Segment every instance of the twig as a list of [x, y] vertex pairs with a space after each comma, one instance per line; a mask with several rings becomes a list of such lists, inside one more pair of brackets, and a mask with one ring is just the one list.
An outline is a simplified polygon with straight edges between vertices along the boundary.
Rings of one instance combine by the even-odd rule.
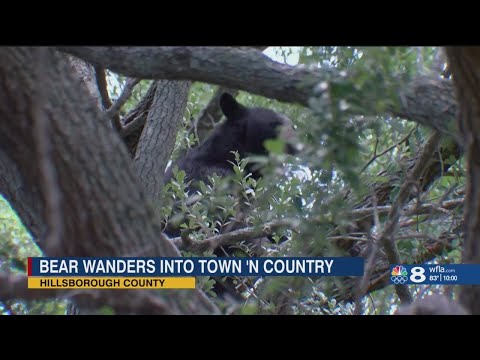
[[[48, 230], [46, 238], [46, 247], [45, 252], [50, 255], [56, 252], [60, 246], [63, 229], [63, 220], [61, 206], [62, 198], [58, 181], [58, 177], [53, 159], [50, 128], [50, 119], [47, 113], [47, 109], [44, 108], [48, 102], [39, 88], [48, 82], [45, 78], [45, 71], [39, 64], [36, 70], [37, 80], [37, 94], [32, 98], [36, 99], [33, 103], [34, 121], [33, 127], [37, 158], [40, 174], [40, 182], [44, 195], [46, 209], [45, 213]], [[45, 48], [37, 48], [39, 63], [40, 65], [45, 54]]]
[[363, 173], [375, 160], [384, 155], [403, 143], [408, 140], [408, 139], [415, 130], [418, 127], [414, 127], [409, 133], [398, 142], [395, 144], [386, 149], [379, 154], [376, 154], [377, 147], [378, 141], [378, 137], [375, 146], [374, 154], [372, 158], [364, 165], [360, 171], [360, 173]]
[[111, 108], [112, 104], [108, 91], [108, 86], [106, 78], [105, 68], [100, 66], [94, 66], [95, 76], [98, 89], [100, 94], [102, 106], [106, 109]]
[[110, 106], [106, 112], [107, 115], [112, 118], [116, 116], [119, 112], [121, 108], [126, 102], [130, 97], [135, 87], [140, 81], [142, 79], [138, 79], [128, 78], [126, 81], [123, 91], [113, 105]]
[[127, 124], [124, 126], [120, 132], [122, 138], [126, 137], [145, 125], [147, 119], [148, 111], [144, 111], [144, 112], [137, 116]]
[[[106, 73], [104, 68], [100, 66], [96, 66], [94, 67], [97, 86], [100, 93], [101, 101], [102, 105], [105, 110], [112, 108], [112, 102], [109, 95], [108, 90], [108, 86], [106, 78]], [[118, 131], [122, 130], [121, 129], [121, 122], [120, 117], [117, 113], [112, 116], [110, 116], [111, 120], [111, 126]]]
[[340, 236], [333, 236], [327, 237], [327, 240], [334, 241], [342, 240], [349, 241], [363, 241], [361, 242], [370, 241], [364, 235], [364, 233], [361, 234], [363, 235], [358, 237], [346, 235], [347, 236], [338, 235]]
[[177, 247], [194, 252], [202, 252], [224, 246], [235, 244], [241, 241], [251, 240], [257, 238], [272, 235], [277, 228], [288, 227], [294, 229], [298, 228], [301, 222], [297, 219], [287, 219], [275, 220], [267, 223], [259, 227], [252, 227], [236, 230], [228, 233], [217, 235], [199, 242], [192, 242], [189, 248], [184, 249], [185, 241], [180, 237], [171, 239]]
[[[418, 215], [439, 213], [442, 214], [449, 214], [449, 210], [455, 209], [456, 208], [464, 203], [464, 198], [455, 199], [444, 201], [437, 204], [431, 204], [411, 205], [404, 208], [404, 216]], [[375, 209], [372, 207], [367, 207], [365, 208], [355, 209], [351, 211], [351, 214], [358, 218], [371, 215], [375, 213]], [[392, 206], [380, 206], [376, 209], [379, 214], [387, 213], [392, 210]]]
[[418, 239], [425, 239], [436, 242], [441, 240], [437, 238], [424, 233], [412, 232], [414, 233], [407, 233], [402, 235], [396, 236], [395, 235], [395, 240], [413, 239], [417, 238]]
[[[401, 213], [401, 210], [409, 198], [410, 194], [411, 182], [420, 178], [428, 163], [432, 159], [432, 155], [435, 151], [440, 140], [440, 135], [438, 131], [434, 131], [433, 135], [428, 140], [414, 167], [402, 185], [396, 200], [393, 204], [388, 216], [388, 218], [383, 233], [380, 238], [380, 242], [384, 249], [390, 264], [401, 264], [401, 258], [394, 239], [394, 234], [396, 230]], [[395, 287], [397, 293], [402, 303], [411, 303], [413, 299], [407, 285], [397, 284]]]

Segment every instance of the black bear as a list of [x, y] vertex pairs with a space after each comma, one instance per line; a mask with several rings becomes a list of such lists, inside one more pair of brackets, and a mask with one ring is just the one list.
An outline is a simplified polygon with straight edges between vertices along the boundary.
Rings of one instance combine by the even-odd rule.
[[[268, 109], [247, 107], [239, 103], [229, 93], [223, 93], [220, 99], [220, 106], [226, 120], [215, 128], [209, 137], [197, 147], [192, 149], [167, 169], [164, 179], [165, 184], [173, 177], [172, 169], [177, 166], [179, 170], [185, 170], [185, 182], [192, 180], [189, 189], [191, 193], [196, 190], [195, 181], [208, 182], [208, 176], [214, 173], [220, 176], [225, 176], [233, 173], [233, 164], [235, 157], [232, 151], [237, 151], [242, 159], [250, 155], [266, 155], [267, 151], [264, 146], [265, 140], [281, 138], [285, 144], [285, 153], [296, 154], [296, 134], [289, 119], [284, 115]], [[218, 296], [226, 292], [233, 294], [232, 288], [227, 284], [221, 284], [217, 282], [214, 289]], [[246, 169], [252, 177], [258, 180], [262, 171], [249, 162]], [[171, 237], [180, 235], [180, 231], [167, 225], [165, 232]], [[223, 250], [214, 252], [219, 256], [225, 256]]]
[[[267, 152], [264, 146], [265, 140], [280, 138], [285, 141], [286, 147], [285, 151], [290, 154], [296, 153], [296, 137], [290, 119], [284, 115], [265, 108], [250, 108], [238, 103], [229, 93], [224, 93], [220, 99], [220, 107], [227, 120], [219, 125], [205, 141], [197, 147], [191, 150], [168, 169], [163, 180], [168, 183], [172, 176], [172, 170], [175, 165], [186, 173], [186, 180], [202, 181], [207, 182], [209, 175], [216, 173], [220, 176], [230, 175], [233, 171], [231, 162], [235, 162], [232, 151], [237, 151], [242, 159], [251, 154], [264, 156]], [[259, 170], [254, 168], [250, 164], [246, 167], [252, 174], [253, 178], [258, 179], [261, 175]]]

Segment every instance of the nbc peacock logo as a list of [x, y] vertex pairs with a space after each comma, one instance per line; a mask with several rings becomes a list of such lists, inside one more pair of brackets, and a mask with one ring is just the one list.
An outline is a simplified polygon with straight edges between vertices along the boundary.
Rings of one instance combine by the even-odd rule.
[[407, 270], [404, 266], [400, 265], [396, 265], [393, 269], [391, 273], [391, 281], [395, 284], [404, 284], [408, 279], [408, 274]]

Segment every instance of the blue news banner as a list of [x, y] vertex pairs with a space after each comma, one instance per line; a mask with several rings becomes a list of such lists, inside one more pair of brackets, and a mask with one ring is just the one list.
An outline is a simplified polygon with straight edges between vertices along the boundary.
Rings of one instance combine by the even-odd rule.
[[390, 284], [425, 284], [448, 285], [480, 285], [480, 264], [433, 264], [431, 265], [425, 264], [419, 265], [401, 265], [391, 266], [390, 271]]
[[53, 276], [163, 276], [226, 276], [230, 275], [245, 276], [364, 276], [364, 259], [359, 257], [330, 257], [326, 258], [312, 257], [252, 258], [222, 258], [200, 257], [183, 258], [179, 257], [173, 258], [151, 257], [73, 257], [63, 258], [41, 257], [33, 257], [28, 259], [28, 276], [38, 277]]

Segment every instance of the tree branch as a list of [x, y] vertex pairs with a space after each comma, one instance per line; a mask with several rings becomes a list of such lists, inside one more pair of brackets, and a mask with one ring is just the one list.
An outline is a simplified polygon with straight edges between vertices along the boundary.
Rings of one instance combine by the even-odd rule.
[[389, 152], [408, 140], [413, 132], [415, 131], [415, 127], [408, 132], [408, 134], [395, 144], [389, 147], [383, 151], [381, 153], [377, 154], [377, 147], [378, 141], [375, 145], [374, 154], [370, 160], [364, 165], [360, 171], [360, 173], [364, 172], [375, 160]]
[[159, 81], [154, 81], [149, 88], [144, 96], [133, 109], [126, 114], [123, 118], [123, 122], [122, 129], [120, 133], [126, 144], [132, 157], [134, 157], [137, 151], [137, 146], [153, 102], [155, 97]]
[[[401, 187], [398, 196], [393, 204], [382, 234], [379, 240], [384, 249], [390, 264], [401, 264], [402, 262], [401, 258], [394, 240], [394, 234], [396, 230], [401, 213], [401, 210], [408, 200], [410, 196], [412, 182], [417, 181], [421, 177], [438, 146], [440, 139], [440, 135], [436, 130], [427, 142], [417, 162], [412, 170], [408, 175]], [[403, 303], [410, 303], [413, 299], [407, 286], [399, 284], [395, 286], [398, 295], [402, 302]]]
[[142, 79], [136, 79], [128, 78], [125, 83], [123, 91], [113, 105], [110, 106], [106, 112], [107, 116], [111, 117], [112, 118], [118, 115], [119, 112], [122, 107], [130, 97], [135, 87], [140, 81]]
[[120, 134], [122, 138], [125, 138], [140, 129], [143, 129], [144, 124], [145, 125], [148, 114], [148, 110], [144, 111], [146, 112], [141, 113], [136, 117], [131, 119], [121, 130]]
[[100, 96], [101, 103], [104, 109], [108, 109], [112, 106], [112, 102], [109, 95], [108, 90], [108, 85], [107, 83], [105, 70], [103, 67], [99, 66], [94, 66], [95, 76], [98, 89]]
[[[463, 198], [444, 201], [437, 204], [430, 203], [428, 204], [417, 204], [411, 205], [404, 207], [402, 212], [406, 216], [429, 214], [448, 214], [450, 210], [454, 209], [463, 204], [464, 200]], [[354, 217], [356, 219], [374, 214], [376, 208], [372, 207], [365, 207], [367, 208], [354, 209], [351, 213]], [[379, 206], [376, 210], [379, 214], [388, 213], [392, 211], [392, 206]]]
[[236, 244], [242, 241], [246, 241], [267, 236], [272, 235], [277, 229], [287, 227], [291, 229], [298, 229], [300, 222], [298, 219], [280, 219], [263, 224], [261, 227], [254, 227], [244, 228], [227, 233], [214, 236], [205, 240], [198, 242], [194, 242], [190, 239], [187, 240], [181, 237], [171, 239], [176, 246], [183, 250], [187, 250], [196, 253], [201, 253], [206, 251], [215, 249], [221, 246], [227, 246]]
[[[314, 86], [322, 79], [314, 72], [281, 64], [273, 61], [256, 49], [224, 47], [110, 47], [59, 47], [60, 50], [69, 53], [127, 76], [151, 79], [188, 80], [215, 83], [222, 86], [240, 89], [254, 93], [258, 93], [259, 87], [266, 96], [283, 101], [295, 101], [306, 105]], [[289, 73], [288, 79], [283, 79], [283, 88], [278, 90], [279, 80], [278, 73]]]
[[[127, 76], [140, 78], [200, 81], [240, 90], [286, 102], [298, 103], [308, 107], [310, 98], [317, 95], [315, 89], [319, 83], [340, 81], [344, 83], [351, 77], [342, 75], [333, 69], [310, 69], [286, 65], [275, 62], [257, 50], [248, 48], [210, 47], [89, 47], [60, 47], [59, 49]], [[398, 88], [388, 92], [378, 88], [377, 94], [398, 93], [398, 106], [389, 109], [388, 113], [431, 127], [449, 137], [459, 140], [458, 131], [455, 126], [455, 100], [451, 80], [428, 76], [415, 78], [408, 85], [398, 81]], [[380, 99], [376, 97], [373, 103], [363, 103], [364, 115], [378, 115], [377, 104]], [[352, 91], [354, 94], [355, 84], [351, 83]], [[422, 106], [411, 106], [420, 102]], [[376, 83], [371, 86], [383, 86]]]

